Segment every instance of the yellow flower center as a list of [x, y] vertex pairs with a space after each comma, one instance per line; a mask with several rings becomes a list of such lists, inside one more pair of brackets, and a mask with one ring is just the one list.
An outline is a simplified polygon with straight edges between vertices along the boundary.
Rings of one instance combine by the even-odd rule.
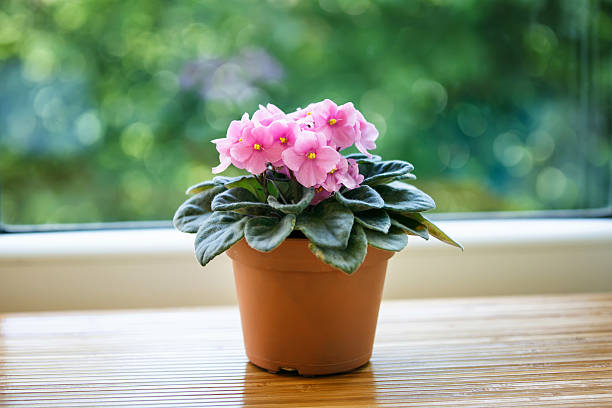
[[328, 121], [329, 125], [335, 125], [337, 122], [338, 121], [334, 118], [333, 118]]
[[323, 192], [323, 187], [317, 187], [316, 189], [315, 187], [315, 192], [320, 193], [322, 190]]
[[279, 139], [282, 144], [288, 143], [287, 142], [287, 138], [284, 137], [280, 137]]
[[337, 170], [337, 168], [334, 168], [328, 173], [332, 174], [336, 172]]
[[261, 145], [259, 144], [254, 144], [253, 146], [254, 150], [261, 150]]
[[243, 138], [239, 138], [239, 142], [242, 142], [243, 140]]
[[308, 152], [307, 158], [310, 159], [314, 159], [316, 158], [316, 154], [314, 152], [310, 152], [309, 154]]
[[313, 113], [311, 112], [307, 112], [306, 116], [307, 115], [311, 115]]

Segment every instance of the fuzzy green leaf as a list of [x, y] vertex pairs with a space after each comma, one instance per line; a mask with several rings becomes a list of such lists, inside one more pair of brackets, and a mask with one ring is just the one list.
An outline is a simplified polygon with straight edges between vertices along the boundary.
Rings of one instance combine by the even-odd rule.
[[368, 156], [362, 153], [355, 153], [344, 156], [347, 159], [352, 159], [356, 161], [357, 163], [378, 161], [382, 160], [381, 156], [376, 155], [372, 155], [372, 157], [368, 157]]
[[406, 174], [401, 175], [394, 178], [395, 181], [410, 180], [416, 180], [417, 178], [414, 174], [410, 173], [406, 173]]
[[250, 175], [245, 175], [247, 176], [242, 176], [232, 179], [225, 183], [226, 188], [230, 189], [235, 188], [242, 188], [247, 190], [253, 194], [257, 199], [257, 201], [265, 202], [266, 198], [266, 195], [263, 188], [260, 183], [256, 180], [254, 176]]
[[402, 250], [408, 244], [408, 237], [406, 233], [399, 228], [392, 226], [387, 234], [382, 233], [378, 231], [370, 230], [366, 229], [365, 231], [367, 239], [369, 245], [380, 249], [397, 252]]
[[286, 214], [298, 214], [302, 212], [310, 203], [315, 194], [314, 188], [302, 188], [302, 197], [297, 203], [293, 204], [284, 204], [278, 201], [277, 197], [271, 196], [268, 197], [268, 204], [273, 208], [282, 212]]
[[216, 195], [225, 190], [224, 186], [213, 186], [213, 188], [208, 189], [197, 194], [191, 197], [182, 204], [177, 210], [173, 218], [173, 225], [180, 231], [188, 233], [195, 233], [206, 219], [212, 214], [212, 210], [211, 205], [212, 201]]
[[379, 193], [385, 202], [384, 209], [402, 212], [417, 212], [426, 211], [435, 208], [435, 203], [431, 197], [417, 188], [411, 185], [396, 181], [388, 184], [374, 186], [375, 190]]
[[403, 215], [413, 218], [422, 224], [426, 226], [428, 230], [430, 235], [436, 238], [441, 241], [453, 246], [460, 248], [462, 250], [464, 250], [463, 246], [459, 243], [451, 238], [432, 222], [421, 214], [417, 213], [411, 213]]
[[212, 259], [216, 256], [227, 250], [244, 236], [244, 226], [250, 218], [233, 212], [214, 212], [198, 230], [195, 240], [195, 250], [196, 256], [201, 265], [204, 266]]
[[311, 242], [318, 246], [332, 248], [346, 248], [354, 221], [353, 213], [348, 208], [333, 200], [326, 200], [313, 207], [311, 211], [307, 211], [300, 214], [296, 224], [296, 228], [302, 231]]
[[258, 217], [252, 218], [246, 223], [245, 232], [245, 237], [248, 244], [253, 248], [260, 251], [265, 252], [271, 251], [280, 245], [293, 230], [297, 217], [293, 214], [286, 214], [283, 218], [271, 217]]
[[427, 240], [429, 239], [428, 231], [426, 226], [422, 224], [418, 221], [412, 218], [397, 213], [393, 213], [391, 217], [391, 224], [413, 235], [419, 236]]
[[194, 194], [205, 191], [219, 185], [225, 185], [234, 181], [236, 181], [242, 177], [234, 177], [216, 176], [211, 180], [207, 180], [199, 183], [190, 187], [186, 190], [186, 194]]
[[347, 246], [342, 249], [319, 246], [310, 241], [309, 247], [316, 257], [323, 262], [341, 270], [347, 274], [351, 274], [359, 268], [365, 258], [367, 250], [367, 243], [366, 234], [360, 225], [354, 223]]
[[354, 213], [355, 220], [360, 224], [366, 228], [382, 232], [383, 233], [387, 233], [391, 225], [391, 220], [389, 216], [385, 210], [379, 209], [370, 209], [372, 210], [363, 211]]
[[371, 187], [366, 185], [361, 186], [341, 193], [336, 191], [335, 196], [337, 200], [354, 211], [361, 211], [370, 209], [383, 208], [384, 202], [380, 195]]
[[392, 161], [362, 162], [359, 166], [360, 173], [364, 175], [365, 179], [361, 184], [370, 185], [374, 186], [374, 185], [386, 183], [396, 179], [397, 177], [404, 176], [409, 173], [414, 169], [413, 165], [407, 162], [398, 160], [394, 160]]
[[[264, 212], [267, 210], [271, 210], [267, 204], [257, 201], [257, 198], [249, 191], [240, 187], [232, 188], [219, 194], [213, 199], [211, 207], [214, 211], [233, 211], [252, 214], [255, 213]], [[261, 210], [259, 211], [252, 211], [254, 210]]]
[[186, 190], [185, 194], [194, 194], [202, 192], [213, 188], [214, 187], [220, 185], [211, 180], [207, 180], [199, 183], [195, 185], [191, 186]]
[[227, 185], [234, 182], [249, 176], [238, 176], [234, 177], [220, 176], [215, 176], [212, 181], [217, 184], [223, 185]]

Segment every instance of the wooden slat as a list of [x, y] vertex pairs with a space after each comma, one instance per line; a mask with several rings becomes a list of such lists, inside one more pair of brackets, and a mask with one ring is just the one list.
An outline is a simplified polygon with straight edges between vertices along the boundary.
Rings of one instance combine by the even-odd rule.
[[0, 406], [13, 407], [157, 407], [248, 406], [286, 407], [307, 406], [350, 407], [370, 406], [453, 407], [484, 406], [507, 407], [601, 407], [612, 406], [612, 294], [425, 300], [387, 302], [382, 306], [373, 357], [369, 365], [348, 374], [315, 378], [270, 374], [247, 363], [243, 350], [238, 311], [234, 308], [16, 314], [0, 316]]

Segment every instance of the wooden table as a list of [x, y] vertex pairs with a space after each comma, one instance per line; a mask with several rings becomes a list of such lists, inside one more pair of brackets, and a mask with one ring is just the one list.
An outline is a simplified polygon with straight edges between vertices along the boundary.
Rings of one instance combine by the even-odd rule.
[[19, 314], [4, 315], [0, 319], [0, 406], [30, 407], [131, 406], [177, 407], [258, 405], [263, 406], [475, 406], [520, 407], [535, 406], [612, 407], [612, 294], [587, 295], [424, 300], [383, 303], [372, 362], [352, 373], [328, 377], [306, 378], [290, 375], [273, 375], [248, 364], [243, 351], [238, 311], [234, 308], [225, 308]]

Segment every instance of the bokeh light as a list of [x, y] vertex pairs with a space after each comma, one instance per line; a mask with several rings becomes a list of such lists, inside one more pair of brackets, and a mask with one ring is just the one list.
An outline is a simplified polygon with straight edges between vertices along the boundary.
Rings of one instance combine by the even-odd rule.
[[288, 111], [326, 97], [341, 103], [352, 101], [380, 131], [377, 154], [413, 162], [418, 179], [415, 183], [437, 199], [438, 211], [484, 211], [598, 208], [609, 205], [611, 144], [609, 123], [612, 88], [612, 2], [605, 0], [581, 1], [448, 1], [324, 0], [313, 2], [286, 0], [216, 2], [184, 1], [35, 1], [4, 0], [0, 8], [0, 222], [26, 224], [170, 219], [188, 184], [209, 178], [218, 158], [211, 140], [223, 136], [230, 121], [256, 109], [258, 104], [271, 102]]

